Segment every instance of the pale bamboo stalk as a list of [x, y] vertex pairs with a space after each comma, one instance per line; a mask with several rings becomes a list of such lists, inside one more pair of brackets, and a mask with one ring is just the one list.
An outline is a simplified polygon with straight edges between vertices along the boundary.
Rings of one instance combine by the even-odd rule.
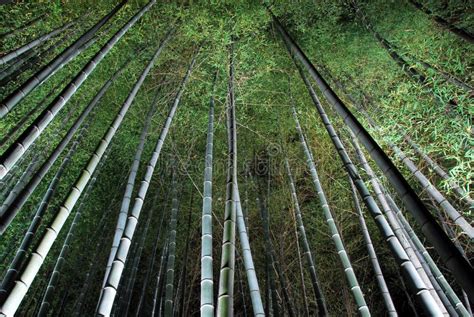
[[357, 195], [356, 189], [352, 179], [349, 178], [349, 182], [351, 186], [352, 196], [356, 212], [357, 212], [360, 226], [372, 266], [374, 272], [378, 287], [382, 295], [384, 302], [385, 307], [389, 316], [399, 316], [394, 305], [390, 292], [388, 288], [380, 266], [378, 258], [375, 251], [369, 231], [366, 224], [358, 196]]
[[309, 244], [306, 233], [299, 203], [293, 178], [288, 160], [285, 157], [285, 165], [287, 174], [289, 179], [290, 189], [297, 221], [296, 225], [300, 234], [303, 244], [303, 248], [307, 263], [312, 283], [313, 289], [315, 294], [318, 312], [318, 316], [328, 316], [328, 311], [326, 301], [320, 284], [310, 245]]
[[173, 174], [172, 187], [172, 204], [171, 217], [169, 225], [170, 230], [169, 234], [168, 247], [168, 255], [167, 259], [165, 288], [164, 301], [164, 317], [173, 317], [173, 308], [174, 304], [173, 300], [174, 284], [175, 267], [176, 251], [177, 221], [177, 217], [179, 209], [178, 194], [176, 177], [175, 170]]
[[48, 33], [43, 35], [28, 43], [18, 48], [13, 50], [6, 54], [0, 57], [0, 66], [16, 58], [34, 48], [46, 41], [47, 41], [61, 32], [62, 32], [74, 25], [74, 22], [70, 22]]
[[14, 287], [7, 297], [0, 310], [0, 312], [7, 316], [13, 315], [18, 308], [37, 274], [57, 237], [65, 223], [68, 217], [91, 177], [106, 150], [110, 144], [116, 132], [120, 126], [146, 76], [153, 66], [154, 59], [162, 49], [161, 44], [154, 57], [147, 66], [134, 87], [107, 131], [102, 138], [84, 169], [72, 188], [50, 224], [47, 228], [37, 247], [32, 254], [23, 272], [19, 277]]
[[212, 231], [212, 184], [213, 162], [213, 150], [214, 128], [214, 94], [217, 75], [217, 71], [214, 80], [212, 93], [210, 100], [209, 114], [205, 158], [204, 181], [202, 208], [202, 214], [201, 225], [202, 229], [201, 244], [201, 287], [200, 310], [201, 316], [206, 317], [214, 317], [214, 291], [213, 271], [212, 242], [213, 238]]
[[130, 214], [127, 220], [123, 235], [118, 248], [105, 286], [103, 287], [97, 310], [97, 315], [109, 316], [114, 302], [118, 287], [127, 257], [129, 249], [138, 221], [146, 194], [157, 162], [159, 158], [165, 140], [168, 133], [185, 88], [196, 60], [199, 51], [199, 47], [195, 53], [178, 90], [172, 106], [169, 111], [168, 116], [163, 127], [150, 160], [146, 168], [146, 172], [138, 190], [138, 194], [136, 198]]
[[371, 315], [367, 305], [362, 291], [360, 287], [356, 276], [345, 248], [326, 198], [326, 196], [321, 185], [314, 161], [313, 160], [310, 150], [303, 135], [301, 127], [294, 107], [292, 107], [293, 116], [296, 124], [296, 127], [300, 140], [303, 149], [306, 157], [307, 164], [311, 174], [313, 183], [319, 199], [319, 203], [331, 233], [331, 237], [336, 247], [336, 250], [343, 266], [345, 275], [351, 291], [354, 297], [360, 315], [365, 317]]
[[53, 295], [60, 277], [61, 272], [66, 260], [67, 254], [71, 246], [71, 242], [74, 236], [76, 228], [80, 222], [83, 210], [89, 196], [97, 180], [97, 178], [107, 159], [111, 148], [108, 148], [102, 159], [93, 174], [91, 180], [88, 184], [78, 208], [74, 217], [62, 246], [61, 250], [49, 279], [45, 292], [43, 296], [37, 316], [43, 317], [47, 315], [52, 303]]
[[382, 207], [384, 213], [388, 220], [388, 222], [406, 253], [417, 271], [419, 275], [425, 284], [444, 315], [449, 315], [447, 310], [451, 307], [445, 307], [435, 286], [431, 281], [430, 276], [431, 272], [424, 269], [423, 264], [424, 260], [418, 257], [415, 250], [410, 243], [409, 236], [405, 235], [401, 226], [389, 205], [381, 189], [380, 183], [378, 182], [372, 169], [368, 163], [364, 155], [354, 134], [350, 131], [349, 131], [353, 145], [356, 150], [357, 156], [368, 176], [377, 199]]
[[96, 32], [112, 18], [120, 9], [124, 5], [126, 1], [122, 1], [116, 6], [106, 15], [73, 43], [65, 49], [49, 63], [43, 67], [18, 88], [6, 97], [0, 104], [0, 119], [5, 116], [25, 97], [38, 86], [42, 84], [63, 62], [81, 46], [92, 38]]
[[229, 95], [227, 111], [228, 154], [228, 167], [226, 183], [226, 199], [224, 217], [224, 223], [221, 258], [217, 304], [217, 316], [221, 317], [234, 315], [234, 303], [233, 299], [234, 291], [235, 257], [236, 216], [236, 202], [237, 168], [237, 140], [235, 112], [234, 77], [234, 43], [232, 42], [229, 48], [230, 52], [229, 73]]

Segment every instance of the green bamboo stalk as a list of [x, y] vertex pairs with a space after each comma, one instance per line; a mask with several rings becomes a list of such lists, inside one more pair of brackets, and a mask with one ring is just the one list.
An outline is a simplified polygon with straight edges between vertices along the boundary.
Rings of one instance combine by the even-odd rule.
[[375, 275], [378, 287], [382, 295], [384, 302], [385, 307], [389, 316], [398, 316], [398, 314], [395, 307], [389, 290], [386, 283], [380, 266], [379, 261], [374, 248], [371, 237], [366, 224], [358, 196], [356, 190], [355, 186], [351, 178], [349, 178], [349, 182], [351, 186], [351, 191], [354, 204], [356, 212], [357, 212], [362, 233]]
[[[125, 66], [128, 64], [129, 60], [116, 71], [113, 75], [102, 87], [95, 96], [84, 109], [74, 123], [69, 129], [61, 141], [55, 148], [32, 178], [10, 204], [0, 218], [0, 235], [4, 232], [40, 183], [51, 168], [72, 139], [77, 131], [81, 126], [84, 121], [96, 107], [113, 82], [122, 72]], [[65, 165], [64, 160], [60, 165]], [[83, 127], [80, 131], [84, 131]]]
[[237, 206], [236, 210], [236, 214], [237, 228], [241, 247], [244, 266], [246, 272], [247, 278], [254, 316], [265, 316], [260, 290], [254, 264], [248, 236], [247, 228], [244, 220], [244, 216], [242, 211], [242, 207], [240, 201], [240, 195], [237, 184], [236, 192]]
[[18, 48], [13, 50], [6, 54], [0, 57], [0, 66], [16, 58], [41, 44], [74, 25], [74, 22], [70, 22], [45, 34], [22, 46]]
[[227, 113], [228, 152], [228, 167], [226, 184], [226, 199], [224, 221], [224, 228], [222, 246], [217, 308], [217, 316], [222, 317], [229, 317], [234, 315], [233, 299], [234, 289], [235, 257], [236, 216], [236, 196], [237, 174], [237, 140], [235, 112], [234, 77], [234, 44], [233, 41], [230, 45], [229, 87], [229, 97]]
[[213, 290], [214, 286], [213, 277], [212, 237], [212, 182], [213, 160], [214, 119], [214, 94], [217, 77], [217, 71], [214, 78], [212, 94], [210, 101], [206, 148], [203, 192], [202, 213], [201, 262], [201, 291], [200, 308], [201, 316], [210, 317], [214, 317], [214, 296]]
[[262, 220], [264, 232], [265, 244], [265, 250], [268, 255], [271, 265], [270, 267], [275, 269], [277, 273], [282, 291], [284, 300], [288, 310], [288, 315], [291, 317], [296, 315], [294, 307], [288, 291], [288, 286], [286, 282], [286, 278], [284, 274], [275, 251], [271, 240], [269, 223], [268, 220], [268, 213], [266, 204], [261, 196], [261, 198], [257, 198], [257, 202], [260, 208], [260, 215]]
[[151, 107], [146, 116], [145, 123], [142, 129], [132, 163], [129, 174], [126, 187], [123, 196], [119, 214], [113, 239], [111, 249], [109, 255], [102, 285], [102, 287], [105, 285], [111, 268], [112, 263], [115, 257], [125, 226], [129, 210], [131, 200], [141, 159], [144, 149], [145, 144], [151, 124], [152, 119], [157, 107], [160, 90], [157, 90]]
[[69, 55], [73, 54], [76, 50], [93, 37], [95, 33], [113, 17], [123, 6], [126, 2], [126, 0], [121, 2], [116, 6], [105, 16], [74, 42], [64, 50], [50, 62], [32, 76], [24, 83], [3, 100], [0, 105], [0, 119], [4, 117], [25, 97], [38, 86], [42, 84], [65, 60]]
[[289, 163], [287, 158], [285, 158], [285, 166], [289, 181], [291, 194], [294, 205], [295, 215], [296, 215], [297, 225], [303, 245], [303, 250], [306, 258], [314, 292], [315, 294], [318, 312], [318, 316], [328, 316], [328, 312], [325, 298], [321, 287], [319, 282], [319, 278], [317, 273], [310, 246], [307, 237], [302, 216], [294, 182]]
[[294, 54], [297, 59], [299, 59], [314, 79], [325, 97], [337, 113], [339, 115], [367, 149], [370, 155], [381, 169], [402, 199], [404, 204], [420, 226], [422, 231], [434, 247], [447, 267], [453, 274], [458, 282], [463, 288], [472, 300], [474, 297], [474, 270], [449, 238], [411, 187], [401, 173], [377, 143], [330, 87], [298, 45], [288, 33], [284, 27], [272, 13], [273, 20], [278, 31], [290, 52]]
[[177, 218], [179, 207], [176, 176], [174, 171], [172, 183], [172, 204], [171, 217], [169, 225], [170, 230], [169, 234], [168, 249], [168, 256], [166, 269], [166, 273], [164, 309], [164, 317], [173, 317], [173, 308], [174, 304], [173, 300], [175, 267], [176, 247], [176, 238]]
[[[0, 159], [0, 179], [4, 177], [5, 175], [17, 161], [22, 156], [41, 134], [60, 111], [85, 81], [90, 74], [94, 71], [97, 66], [129, 29], [154, 5], [156, 0], [152, 0], [133, 16], [123, 27], [118, 30], [96, 54], [82, 69], [75, 77], [63, 90], [60, 94], [37, 118], [19, 137], [5, 152]], [[9, 111], [11, 107], [4, 104], [3, 107]], [[0, 109], [0, 117], [2, 112]]]
[[138, 194], [136, 198], [126, 223], [125, 229], [114, 259], [106, 284], [102, 289], [102, 293], [98, 303], [97, 314], [103, 316], [109, 316], [117, 293], [117, 288], [121, 278], [131, 242], [138, 222], [145, 197], [156, 165], [161, 153], [162, 148], [174, 117], [192, 70], [199, 52], [199, 47], [195, 53], [183, 79], [172, 105], [169, 111], [168, 116], [162, 129], [154, 150], [146, 168], [146, 172], [138, 190]]
[[344, 269], [345, 274], [350, 288], [358, 308], [359, 314], [362, 316], [370, 316], [370, 312], [366, 303], [363, 293], [361, 289], [347, 253], [345, 249], [344, 244], [341, 238], [333, 216], [328, 204], [327, 200], [319, 179], [315, 164], [312, 158], [312, 155], [304, 137], [294, 106], [293, 105], [292, 111], [300, 141], [305, 154], [308, 167], [310, 170], [314, 186], [318, 196], [321, 209], [323, 210], [323, 214], [329, 227], [331, 234], [334, 243]]
[[107, 159], [111, 148], [109, 147], [103, 158], [94, 172], [91, 179], [86, 188], [73, 220], [70, 225], [69, 230], [64, 241], [59, 255], [57, 259], [47, 285], [46, 290], [43, 296], [37, 316], [43, 317], [47, 315], [52, 303], [53, 295], [60, 277], [60, 275], [66, 261], [67, 254], [71, 246], [70, 245], [75, 233], [76, 228], [80, 222], [83, 210], [89, 196], [97, 180], [97, 178]]
[[[151, 317], [154, 317], [158, 310], [158, 315], [160, 315], [161, 307], [161, 300], [162, 296], [163, 284], [165, 269], [163, 269], [167, 266], [168, 250], [168, 245], [169, 237], [168, 237], [164, 243], [162, 248], [160, 264], [157, 276], [154, 290], [153, 303]], [[168, 235], [169, 236], [169, 232]]]
[[111, 142], [121, 124], [146, 76], [151, 69], [154, 61], [161, 49], [161, 44], [154, 57], [147, 66], [140, 77], [108, 129], [99, 143], [84, 169], [72, 188], [50, 224], [46, 229], [44, 234], [29, 260], [23, 273], [19, 276], [18, 280], [11, 292], [9, 292], [5, 301], [0, 309], [0, 312], [8, 316], [13, 315], [18, 308], [32, 283], [57, 237], [76, 203], [90, 179], [97, 166]]
[[298, 264], [301, 286], [302, 291], [303, 303], [304, 307], [303, 308], [305, 316], [308, 317], [310, 316], [309, 308], [308, 297], [305, 280], [302, 260], [301, 249], [299, 240], [298, 227], [296, 220], [296, 218], [293, 213], [292, 215], [292, 219], [294, 224], [294, 230], [297, 250], [298, 260]]
[[[296, 64], [296, 60], [294, 60], [300, 74], [307, 88], [311, 98], [330, 137], [333, 144], [348, 174], [354, 182], [359, 193], [363, 199], [365, 204], [375, 221], [394, 256], [406, 275], [417, 297], [420, 301], [426, 313], [436, 316], [441, 316], [442, 314], [440, 309], [428, 290], [425, 284], [419, 275], [397, 237], [395, 235], [389, 224], [377, 205], [360, 176], [356, 168], [350, 159], [340, 139], [320, 103], [318, 98], [311, 85], [300, 67]], [[293, 112], [296, 116], [296, 112], [293, 106]]]
[[[139, 317], [142, 309], [150, 276], [152, 274], [155, 262], [156, 254], [158, 250], [158, 243], [159, 243], [164, 222], [165, 208], [163, 208], [161, 213], [158, 230], [156, 234], [156, 237], [154, 242], [153, 251], [152, 255], [148, 264], [147, 270], [141, 292], [139, 302], [137, 306], [135, 317]], [[156, 201], [159, 196], [159, 192], [157, 192], [152, 206], [156, 206]], [[169, 190], [168, 193], [169, 196]]]
[[357, 156], [368, 176], [376, 197], [379, 202], [386, 217], [394, 233], [423, 281], [426, 285], [432, 296], [445, 316], [449, 313], [445, 309], [451, 309], [449, 302], [448, 301], [449, 306], [444, 305], [440, 297], [442, 296], [441, 291], [437, 285], [432, 282], [432, 278], [430, 270], [424, 270], [424, 259], [417, 256], [415, 248], [411, 244], [408, 237], [404, 232], [400, 224], [389, 205], [381, 189], [380, 184], [376, 178], [374, 173], [367, 161], [353, 133], [349, 131], [353, 145], [356, 150]]
[[129, 311], [132, 297], [132, 293], [136, 281], [136, 277], [138, 272], [138, 267], [140, 263], [146, 239], [149, 229], [154, 210], [155, 210], [154, 206], [148, 206], [149, 210], [146, 223], [145, 228], [142, 234], [141, 240], [139, 243], [138, 251], [135, 257], [133, 264], [131, 275], [131, 282], [127, 290], [126, 303], [125, 308], [121, 315], [128, 316]]

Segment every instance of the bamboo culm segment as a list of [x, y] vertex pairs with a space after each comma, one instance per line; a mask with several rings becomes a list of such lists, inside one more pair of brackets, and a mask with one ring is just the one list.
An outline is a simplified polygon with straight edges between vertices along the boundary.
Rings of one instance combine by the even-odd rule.
[[199, 51], [196, 51], [180, 86], [161, 132], [155, 148], [153, 152], [150, 160], [146, 168], [146, 172], [138, 190], [138, 195], [135, 199], [131, 212], [127, 220], [123, 235], [118, 248], [106, 283], [102, 290], [97, 311], [97, 314], [103, 316], [109, 316], [114, 302], [118, 287], [133, 237], [138, 221], [145, 197], [165, 140], [179, 104], [197, 57]]
[[153, 0], [146, 5], [138, 12], [119, 30], [115, 33], [99, 51], [82, 69], [76, 76], [63, 90], [60, 94], [19, 137], [6, 151], [0, 158], [0, 178], [1, 180], [16, 162], [28, 149], [35, 141], [80, 87], [97, 66], [129, 29], [154, 5], [156, 0]]
[[48, 33], [43, 35], [32, 41], [6, 54], [0, 57], [0, 66], [18, 57], [22, 54], [34, 48], [44, 42], [48, 40], [67, 29], [74, 25], [74, 22], [70, 22], [61, 27], [58, 28]]
[[110, 151], [110, 146], [104, 156], [104, 157], [100, 162], [92, 177], [91, 181], [87, 185], [85, 192], [78, 207], [63, 244], [59, 255], [56, 261], [43, 297], [41, 303], [37, 316], [43, 317], [47, 315], [52, 303], [54, 292], [60, 277], [61, 272], [66, 261], [66, 257], [70, 248], [70, 245], [74, 236], [76, 228], [80, 222], [83, 210], [89, 196], [97, 180], [99, 174], [104, 165]]
[[164, 274], [166, 278], [165, 283], [164, 306], [164, 317], [173, 317], [174, 300], [173, 302], [174, 296], [175, 264], [176, 256], [176, 252], [177, 218], [179, 210], [178, 194], [177, 185], [176, 175], [176, 171], [173, 172], [172, 187], [172, 202], [171, 217], [169, 225], [168, 252], [166, 270]]
[[344, 269], [344, 272], [351, 291], [353, 295], [358, 308], [359, 314], [364, 317], [367, 317], [371, 315], [367, 305], [362, 291], [360, 287], [356, 276], [345, 248], [326, 198], [326, 196], [321, 185], [313, 158], [305, 139], [294, 107], [292, 107], [293, 117], [295, 121], [296, 127], [300, 140], [312, 178], [313, 183], [319, 199], [319, 203], [326, 221], [329, 227], [331, 236]]
[[375, 275], [380, 292], [381, 292], [388, 315], [394, 317], [399, 316], [394, 305], [390, 292], [388, 288], [380, 266], [378, 258], [375, 251], [369, 231], [366, 224], [355, 186], [351, 178], [349, 176], [349, 182], [351, 186], [351, 192], [354, 204], [359, 220], [359, 222], [363, 236]]
[[107, 278], [121, 238], [124, 230], [132, 196], [141, 159], [153, 115], [156, 109], [158, 103], [159, 89], [156, 94], [146, 118], [146, 120], [142, 130], [134, 157], [132, 163], [121, 205], [116, 227], [112, 243], [112, 245], [107, 264], [102, 287], [105, 285]]
[[463, 256], [436, 221], [394, 164], [376, 142], [328, 85], [305, 54], [291, 37], [280, 22], [272, 15], [274, 21], [278, 31], [282, 37], [288, 48], [305, 67], [313, 78], [325, 97], [348, 126], [367, 149], [370, 155], [385, 175], [402, 199], [408, 211], [410, 211], [419, 225], [422, 231], [436, 250], [445, 264], [455, 277], [457, 281], [463, 288], [466, 292], [471, 300], [474, 300], [474, 270], [468, 262]]
[[[35, 250], [27, 263], [25, 270], [20, 276], [13, 289], [8, 295], [5, 302], [1, 308], [0, 312], [7, 316], [11, 316], [15, 313], [41, 266], [73, 208], [78, 200], [107, 148], [110, 144], [116, 132], [120, 126], [132, 103], [137, 93], [139, 88], [153, 65], [152, 61], [144, 70], [145, 75], [141, 76], [128, 97], [120, 109], [117, 115], [95, 150], [86, 166], [69, 193], [48, 227]], [[161, 51], [161, 45], [157, 52]]]
[[306, 233], [298, 199], [296, 192], [296, 189], [288, 160], [289, 159], [285, 159], [285, 165], [288, 176], [290, 187], [291, 194], [294, 205], [298, 229], [303, 243], [303, 249], [307, 262], [313, 288], [315, 294], [318, 312], [318, 316], [322, 317], [324, 316], [328, 316], [328, 312], [325, 298], [319, 282], [319, 278], [317, 273], [315, 264], [313, 258], [312, 252], [308, 241]]
[[[426, 286], [413, 265], [404, 249], [395, 235], [389, 224], [377, 205], [374, 199], [368, 190], [349, 157], [344, 147], [324, 110], [321, 105], [318, 98], [306, 76], [295, 60], [294, 60], [300, 74], [307, 88], [311, 98], [330, 137], [348, 174], [353, 181], [365, 204], [380, 230], [381, 233], [388, 244], [394, 256], [406, 275], [414, 292], [419, 299], [422, 306], [428, 315], [441, 316], [442, 312], [428, 290]], [[292, 111], [296, 114], [295, 110]]]
[[95, 96], [85, 108], [75, 122], [68, 131], [61, 141], [56, 147], [33, 177], [23, 189], [15, 198], [5, 211], [0, 218], [0, 234], [3, 234], [17, 214], [53, 165], [74, 136], [76, 132], [80, 127], [84, 121], [95, 108], [114, 81], [118, 78], [130, 60], [123, 64], [102, 87]]
[[78, 39], [50, 62], [31, 77], [17, 89], [4, 99], [0, 105], [0, 119], [6, 115], [28, 94], [39, 85], [40, 85], [62, 64], [67, 57], [75, 52], [78, 48], [91, 39], [94, 34], [113, 17], [126, 2], [126, 0], [114, 7], [112, 11], [105, 16], [92, 27]]
[[212, 237], [212, 183], [213, 159], [214, 120], [214, 94], [217, 77], [217, 71], [216, 73], [213, 85], [213, 92], [210, 101], [206, 148], [203, 191], [202, 214], [201, 257], [201, 293], [200, 308], [201, 316], [210, 317], [214, 317], [214, 294], [213, 290], [214, 286], [213, 278]]
[[384, 209], [388, 209], [390, 213], [394, 213], [397, 218], [395, 220], [408, 241], [409, 241], [414, 245], [413, 249], [417, 252], [415, 256], [419, 257], [421, 262], [425, 264], [428, 268], [427, 272], [429, 277], [435, 280], [433, 284], [439, 283], [441, 289], [437, 290], [438, 294], [442, 290], [443, 294], [439, 294], [440, 298], [445, 295], [449, 303], [444, 305], [449, 309], [456, 310], [455, 314], [459, 313], [462, 316], [468, 316], [469, 314], [464, 306], [452, 289], [448, 282], [441, 273], [429, 254], [421, 242], [408, 223], [396, 204], [390, 202], [389, 195], [385, 194], [383, 190], [383, 187], [368, 163], [354, 135], [350, 131], [353, 144], [360, 161], [370, 180], [380, 202]]
[[232, 42], [229, 48], [230, 52], [229, 73], [229, 94], [227, 112], [228, 157], [228, 161], [226, 185], [226, 197], [224, 217], [222, 245], [217, 304], [217, 316], [221, 317], [234, 316], [233, 304], [235, 265], [235, 247], [236, 225], [236, 202], [237, 170], [237, 140], [235, 112], [234, 75], [234, 43]]
[[8, 291], [11, 287], [17, 276], [20, 271], [22, 265], [26, 258], [27, 252], [31, 246], [35, 235], [40, 226], [44, 215], [48, 208], [53, 196], [57, 189], [62, 175], [69, 164], [87, 129], [90, 124], [85, 124], [81, 129], [76, 139], [69, 150], [51, 181], [36, 211], [25, 235], [24, 236], [15, 256], [9, 267], [3, 280], [0, 292], [0, 303], [3, 303], [3, 300]]
[[236, 218], [237, 222], [237, 227], [242, 253], [243, 262], [247, 277], [247, 279], [254, 316], [265, 316], [265, 313], [257, 277], [254, 264], [249, 240], [248, 233], [244, 217], [240, 200], [240, 193], [237, 187], [237, 191], [236, 195], [237, 199]]

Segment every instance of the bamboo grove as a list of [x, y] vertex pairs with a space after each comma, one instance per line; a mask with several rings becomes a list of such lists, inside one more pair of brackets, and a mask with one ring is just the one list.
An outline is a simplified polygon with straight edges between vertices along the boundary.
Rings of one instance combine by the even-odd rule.
[[225, 2], [109, 1], [13, 2], [1, 6], [0, 102], [0, 251], [1, 259], [0, 316], [395, 316], [471, 316], [474, 300], [473, 239], [474, 203], [471, 186], [474, 157], [472, 150], [473, 80], [472, 69], [474, 22], [470, 5], [463, 1], [412, 1], [388, 2], [380, 0]]

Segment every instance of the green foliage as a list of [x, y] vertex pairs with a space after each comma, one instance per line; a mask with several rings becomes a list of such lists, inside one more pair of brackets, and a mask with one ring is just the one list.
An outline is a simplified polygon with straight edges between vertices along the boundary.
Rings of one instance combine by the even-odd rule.
[[[101, 101], [85, 137], [64, 176], [43, 223], [47, 224], [128, 94], [135, 81], [168, 29], [175, 24], [176, 33], [146, 80], [112, 144], [112, 149], [87, 203], [58, 290], [72, 285], [76, 289], [81, 288], [89, 261], [96, 261], [98, 277], [86, 298], [85, 312], [93, 313], [108, 251], [93, 256], [85, 248], [96, 243], [95, 239], [106, 239], [106, 249], [111, 240], [124, 184], [147, 110], [156, 92], [160, 88], [160, 99], [143, 157], [147, 162], [167, 112], [195, 48], [201, 42], [203, 47], [179, 108], [150, 188], [149, 198], [158, 192], [157, 211], [169, 213], [170, 199], [164, 194], [172, 182], [167, 169], [171, 154], [177, 154], [180, 167], [181, 203], [187, 202], [191, 191], [202, 184], [208, 108], [214, 71], [219, 70], [216, 91], [213, 188], [215, 221], [215, 241], [222, 241], [220, 223], [224, 215], [227, 140], [225, 115], [228, 73], [228, 46], [234, 37], [236, 44], [236, 83], [239, 172], [239, 185], [242, 201], [248, 195], [249, 233], [260, 288], [264, 290], [264, 245], [254, 189], [243, 173], [245, 168], [256, 164], [255, 156], [270, 148], [278, 149], [272, 157], [271, 193], [269, 199], [270, 227], [277, 252], [284, 261], [290, 282], [299, 281], [290, 195], [283, 163], [284, 155], [290, 160], [307, 232], [331, 315], [346, 315], [356, 312], [324, 220], [296, 137], [296, 132], [290, 110], [290, 90], [294, 99], [326, 193], [372, 315], [381, 315], [384, 308], [374, 280], [352, 205], [347, 177], [306, 91], [271, 23], [270, 17], [262, 5], [255, 1], [212, 1], [158, 2], [123, 38], [96, 69], [39, 139], [35, 151], [50, 152], [102, 85], [128, 58], [132, 60]], [[370, 131], [384, 147], [386, 138], [403, 145], [402, 131], [408, 131], [424, 151], [447, 169], [451, 177], [468, 191], [473, 176], [472, 95], [446, 82], [435, 73], [428, 73], [428, 86], [422, 87], [408, 79], [387, 53], [358, 21], [344, 1], [275, 1], [272, 7], [316, 65], [323, 65], [348, 88], [349, 92], [360, 102], [371, 99], [365, 106], [383, 129], [383, 134]], [[438, 28], [430, 18], [406, 2], [372, 0], [360, 3], [377, 30], [400, 49], [399, 53], [412, 55], [454, 75], [472, 85], [472, 66], [468, 62], [474, 55], [473, 48], [448, 31]], [[82, 17], [66, 42], [21, 75], [18, 80], [0, 88], [1, 99], [71, 43], [116, 5], [117, 1], [68, 1], [30, 2], [0, 6], [0, 33], [7, 33], [45, 12], [49, 13], [35, 24], [2, 40], [0, 50], [6, 52], [69, 21]], [[148, 1], [128, 1], [111, 21], [112, 27], [93, 45], [33, 92], [0, 123], [0, 134], [5, 133], [33, 108], [39, 109], [16, 135], [16, 137], [77, 73], [111, 36]], [[11, 244], [16, 246], [57, 167], [57, 162], [0, 241], [0, 254], [5, 254]], [[372, 222], [367, 221], [374, 243], [388, 284], [400, 313], [411, 313], [399, 285], [397, 269]], [[447, 17], [457, 17], [456, 25], [472, 31], [473, 17], [463, 11], [467, 4], [463, 1], [449, 1], [448, 9], [442, 8], [441, 1], [425, 1], [434, 11]], [[22, 308], [26, 309], [41, 297], [43, 280], [60, 250], [57, 242], [32, 288]], [[178, 227], [177, 269], [184, 251], [185, 228]], [[99, 237], [94, 237], [99, 219], [109, 208], [111, 212]], [[423, 170], [452, 198], [448, 185], [428, 170]], [[190, 290], [197, 295], [199, 283], [188, 269]], [[293, 286], [295, 306], [303, 305], [299, 287]], [[340, 132], [342, 125], [326, 103], [326, 110]], [[69, 294], [65, 312], [69, 314], [77, 294]], [[41, 107], [37, 103], [56, 87], [56, 93]], [[214, 263], [219, 263], [220, 245], [214, 244]], [[337, 90], [361, 121], [365, 122], [345, 96]], [[148, 239], [143, 256], [150, 256], [152, 239]], [[198, 260], [199, 248], [191, 249], [189, 259]], [[199, 230], [199, 215], [193, 215], [193, 230]], [[199, 296], [193, 296], [190, 306], [199, 307]], [[195, 199], [194, 213], [200, 213], [200, 199]], [[152, 227], [157, 227], [159, 213], [155, 213]], [[179, 215], [178, 223], [186, 223], [184, 212]], [[421, 71], [421, 66], [411, 60], [410, 65]], [[412, 158], [416, 158], [407, 146], [402, 146]], [[145, 167], [141, 164], [138, 179], [142, 177]], [[30, 155], [21, 166], [20, 171], [26, 168]], [[8, 260], [0, 264], [2, 272], [8, 264]], [[237, 295], [236, 306], [242, 301], [241, 295]], [[54, 304], [58, 306], [61, 299], [58, 294]], [[307, 289], [311, 280], [306, 273]], [[64, 239], [64, 231], [58, 240]]]

